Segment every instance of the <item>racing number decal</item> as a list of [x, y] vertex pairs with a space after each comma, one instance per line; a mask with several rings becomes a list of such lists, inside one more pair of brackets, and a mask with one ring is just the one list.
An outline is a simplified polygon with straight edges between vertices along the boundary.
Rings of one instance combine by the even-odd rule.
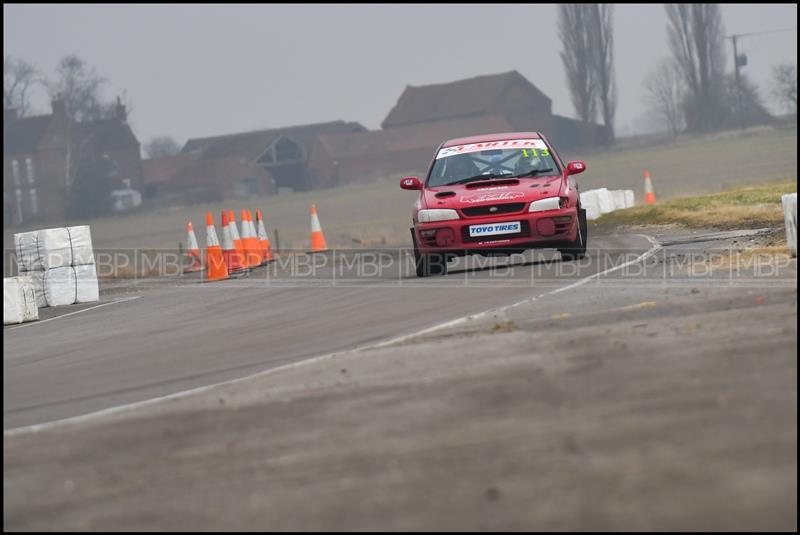
[[[528, 149], [522, 149], [524, 159], [525, 158], [534, 157], [538, 157], [540, 152], [535, 148], [532, 147], [530, 157], [528, 153]], [[546, 157], [550, 155], [548, 148], [542, 148], [541, 151], [541, 156]]]

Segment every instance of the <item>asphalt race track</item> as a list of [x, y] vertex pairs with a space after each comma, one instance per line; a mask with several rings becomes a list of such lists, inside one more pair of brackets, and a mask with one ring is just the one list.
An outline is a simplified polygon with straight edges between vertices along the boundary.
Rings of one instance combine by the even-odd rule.
[[[101, 295], [103, 306], [41, 322], [4, 329], [4, 430], [64, 419], [238, 378], [322, 354], [359, 347], [426, 328], [468, 315], [553, 291], [637, 257], [654, 246], [644, 235], [596, 237], [591, 243], [590, 256], [575, 266], [560, 262], [558, 252], [543, 250], [520, 257], [487, 260], [481, 257], [459, 258], [447, 276], [418, 279], [394, 250], [375, 253], [339, 252], [335, 270], [329, 253], [326, 266], [311, 270], [307, 264], [256, 270], [244, 279], [202, 284], [195, 281], [123, 295]], [[490, 269], [487, 265], [509, 264], [514, 264], [513, 269]], [[73, 312], [68, 306], [58, 313]]]

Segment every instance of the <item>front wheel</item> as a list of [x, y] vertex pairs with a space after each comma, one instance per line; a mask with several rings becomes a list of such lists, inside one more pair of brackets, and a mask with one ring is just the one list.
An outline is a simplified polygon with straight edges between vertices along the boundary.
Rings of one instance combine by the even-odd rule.
[[561, 254], [562, 261], [572, 261], [579, 260], [585, 257], [587, 245], [588, 231], [588, 225], [586, 215], [586, 211], [583, 209], [578, 209], [578, 232], [575, 240], [566, 247], [558, 249]]
[[434, 275], [447, 275], [447, 258], [444, 254], [434, 253], [435, 254], [420, 255], [415, 253], [416, 265], [416, 273], [418, 277], [426, 277]]
[[414, 251], [416, 270], [416, 275], [421, 278], [436, 275], [446, 275], [448, 259], [447, 255], [441, 253], [427, 254], [421, 254], [418, 249], [414, 233], [412, 228], [412, 238], [414, 247]]

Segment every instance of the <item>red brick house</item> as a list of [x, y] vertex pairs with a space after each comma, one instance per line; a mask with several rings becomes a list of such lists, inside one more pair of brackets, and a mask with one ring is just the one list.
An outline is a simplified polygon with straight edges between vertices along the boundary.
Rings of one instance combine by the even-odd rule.
[[272, 175], [262, 167], [243, 157], [233, 156], [205, 159], [196, 154], [180, 154], [175, 156], [142, 161], [146, 196], [161, 205], [178, 204], [190, 205], [195, 203], [214, 202], [234, 198], [247, 198], [254, 195], [274, 194], [276, 189]]
[[505, 118], [495, 115], [476, 116], [402, 125], [383, 130], [344, 134], [321, 134], [313, 148], [309, 166], [317, 187], [334, 187], [343, 184], [373, 182], [377, 180], [407, 176], [423, 176], [426, 172], [436, 147], [446, 139], [471, 135], [485, 134], [514, 130]]
[[68, 155], [73, 166], [79, 157], [88, 155], [108, 161], [110, 189], [119, 190], [130, 188], [138, 190], [142, 188], [140, 149], [139, 142], [127, 123], [126, 109], [118, 102], [113, 117], [88, 122], [73, 122], [68, 119], [63, 101], [57, 99], [52, 102], [52, 114], [17, 119], [15, 110], [4, 110], [4, 174], [3, 181], [4, 203], [4, 223], [16, 226], [38, 223], [65, 221], [67, 202], [67, 183]]
[[514, 70], [509, 72], [481, 76], [445, 83], [417, 87], [407, 86], [396, 104], [381, 124], [385, 130], [413, 124], [423, 125], [436, 121], [491, 115], [502, 116], [515, 131], [541, 131], [562, 149], [585, 145], [604, 144], [610, 142], [608, 129], [599, 124], [584, 124], [572, 119], [552, 114], [552, 100], [518, 72]]
[[317, 187], [308, 167], [311, 152], [318, 135], [338, 133], [346, 134], [366, 131], [365, 127], [356, 122], [334, 121], [329, 122], [202, 138], [189, 139], [182, 150], [182, 154], [196, 154], [203, 160], [211, 160], [223, 158], [241, 158], [263, 169], [274, 178], [276, 188], [288, 188], [299, 192]]
[[552, 114], [552, 100], [516, 71], [418, 87], [407, 86], [394, 106], [382, 123], [383, 130], [352, 133], [320, 134], [313, 148], [309, 166], [316, 187], [328, 187], [353, 182], [365, 182], [425, 173], [435, 148], [442, 142], [450, 138], [510, 131], [542, 131], [561, 149], [608, 142], [608, 131], [602, 126], [594, 124], [584, 125], [578, 121]]

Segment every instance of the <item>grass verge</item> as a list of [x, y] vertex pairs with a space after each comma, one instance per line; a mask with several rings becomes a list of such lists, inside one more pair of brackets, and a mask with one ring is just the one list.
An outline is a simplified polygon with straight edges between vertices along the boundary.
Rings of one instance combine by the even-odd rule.
[[656, 205], [640, 206], [605, 214], [593, 222], [598, 225], [678, 225], [690, 228], [716, 228], [724, 230], [769, 227], [783, 227], [784, 222], [781, 195], [797, 191], [797, 179], [738, 188], [719, 193], [677, 198]]

